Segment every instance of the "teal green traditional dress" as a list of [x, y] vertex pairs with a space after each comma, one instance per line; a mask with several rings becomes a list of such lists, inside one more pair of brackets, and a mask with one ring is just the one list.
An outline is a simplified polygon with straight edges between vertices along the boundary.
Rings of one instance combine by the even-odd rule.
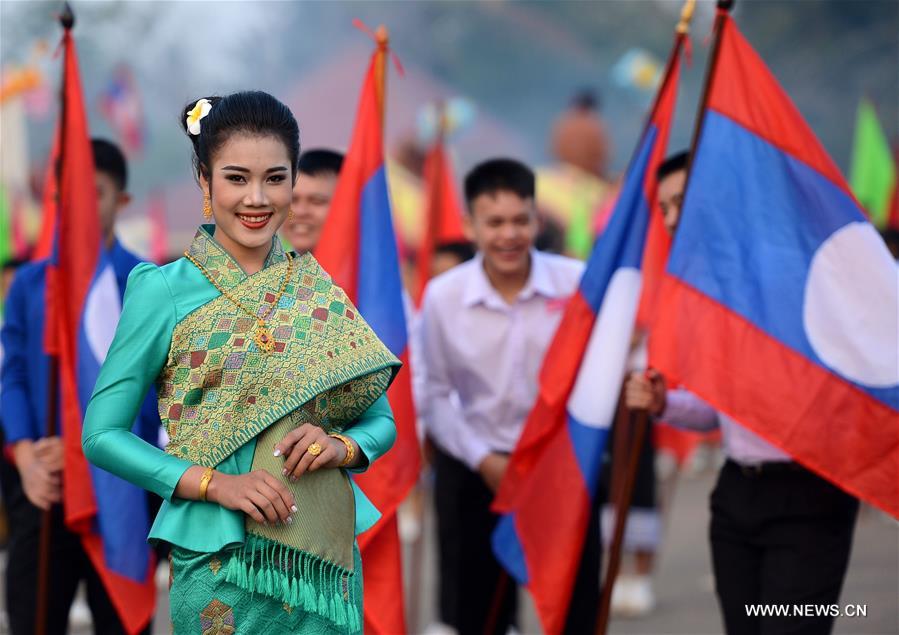
[[[310, 254], [289, 260], [276, 239], [262, 269], [249, 277], [214, 239], [214, 225], [200, 228], [188, 252], [220, 286], [267, 321], [268, 332], [258, 331], [258, 322], [216, 289], [186, 257], [163, 267], [142, 263], [130, 275], [119, 324], [85, 417], [82, 442], [89, 461], [160, 496], [164, 501], [148, 538], [172, 544], [171, 616], [175, 633], [229, 634], [236, 633], [354, 633], [362, 630], [362, 574], [355, 536], [375, 524], [380, 515], [343, 469], [321, 469], [292, 483], [281, 475], [282, 459], [273, 457], [273, 447], [291, 429], [308, 422], [353, 437], [363, 454], [362, 471], [392, 446], [397, 431], [384, 393], [400, 365]], [[212, 503], [172, 497], [183, 472], [196, 463], [234, 476], [263, 468], [282, 480], [294, 495], [298, 509], [290, 526], [262, 526], [243, 514]], [[160, 416], [170, 438], [165, 453], [129, 432], [145, 392], [156, 382]], [[265, 352], [268, 337], [274, 341], [273, 351]], [[274, 308], [281, 287], [286, 290]]]

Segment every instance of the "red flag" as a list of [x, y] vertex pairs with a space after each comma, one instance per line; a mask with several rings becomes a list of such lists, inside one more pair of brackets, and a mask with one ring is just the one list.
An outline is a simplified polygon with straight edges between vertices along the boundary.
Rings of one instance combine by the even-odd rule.
[[899, 367], [897, 363], [896, 264], [858, 204], [836, 166], [780, 85], [728, 14], [719, 10], [717, 50], [696, 148], [693, 153], [681, 218], [663, 278], [664, 307], [651, 327], [650, 363], [722, 412], [852, 494], [899, 518], [899, 435]]
[[388, 51], [386, 30], [382, 26], [377, 35], [377, 45], [364, 81], [352, 140], [339, 177], [328, 218], [315, 253], [322, 266], [346, 292], [379, 337], [405, 365], [387, 392], [396, 419], [397, 437], [394, 448], [355, 480], [384, 516], [377, 525], [358, 538], [365, 568], [365, 624], [376, 633], [405, 633], [402, 594], [402, 567], [395, 515], [397, 508], [417, 481], [420, 459], [408, 361], [408, 340], [397, 246], [391, 215], [383, 156], [383, 132], [386, 59]]
[[424, 165], [425, 197], [426, 202], [425, 213], [426, 226], [422, 242], [419, 248], [417, 259], [417, 287], [415, 296], [416, 304], [420, 305], [426, 285], [431, 276], [432, 261], [435, 249], [440, 243], [465, 240], [462, 223], [462, 211], [455, 187], [455, 181], [450, 160], [447, 155], [444, 143], [444, 136], [441, 124], [441, 130], [435, 142], [427, 154]]
[[690, 458], [698, 446], [703, 443], [709, 443], [720, 444], [721, 433], [719, 429], [709, 432], [699, 432], [675, 427], [662, 421], [657, 421], [653, 426], [653, 442], [657, 452], [672, 454], [679, 468], [683, 466]]
[[599, 470], [624, 375], [641, 292], [642, 268], [660, 262], [646, 251], [665, 246], [649, 242], [653, 225], [661, 222], [661, 215], [655, 211], [657, 169], [664, 157], [674, 113], [680, 69], [680, 54], [687, 35], [678, 33], [652, 110], [628, 169], [609, 224], [595, 244], [576, 293], [572, 297], [544, 359], [539, 379], [539, 392], [517, 444], [493, 504], [493, 510], [503, 514], [492, 537], [493, 551], [508, 572], [531, 592], [544, 632], [553, 635], [563, 631], [599, 478]]
[[[401, 545], [399, 537], [396, 513], [379, 522], [379, 529], [374, 532], [366, 532], [372, 536], [363, 551], [365, 599], [364, 614], [364, 632], [372, 634], [396, 634], [406, 632], [403, 591], [403, 582], [401, 562]], [[374, 593], [368, 591], [370, 587], [375, 589]], [[377, 605], [371, 606], [374, 601]]]
[[102, 540], [95, 530], [97, 507], [90, 470], [81, 446], [82, 406], [77, 379], [78, 357], [77, 339], [86, 299], [100, 261], [101, 231], [98, 215], [92, 151], [80, 83], [75, 46], [68, 25], [63, 35], [64, 71], [59, 146], [58, 214], [54, 248], [47, 274], [47, 305], [46, 334], [58, 357], [60, 381], [62, 435], [65, 455], [65, 477], [63, 481], [63, 501], [66, 525], [71, 531], [80, 534], [85, 550], [101, 579], [115, 609], [127, 632], [136, 634], [149, 623], [154, 611], [155, 595], [152, 566], [148, 567], [146, 580], [141, 583], [110, 571], [106, 565]]

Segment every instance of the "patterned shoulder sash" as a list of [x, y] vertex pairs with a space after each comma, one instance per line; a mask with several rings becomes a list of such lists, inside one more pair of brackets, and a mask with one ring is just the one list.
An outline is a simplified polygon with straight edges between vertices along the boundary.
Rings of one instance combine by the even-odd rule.
[[[256, 322], [225, 296], [218, 297], [192, 312], [175, 327], [167, 363], [158, 379], [159, 414], [171, 440], [165, 451], [203, 466], [215, 466], [270, 425], [328, 390], [387, 368], [393, 376], [401, 364], [382, 343], [354, 307], [309, 253], [296, 260], [297, 265], [281, 300], [268, 321], [276, 345], [271, 353], [260, 351], [253, 339]], [[282, 261], [236, 283], [227, 290], [246, 307], [259, 307], [260, 315], [267, 312], [283, 282], [287, 263]], [[366, 409], [384, 390], [376, 381], [369, 396], [358, 384], [351, 397], [357, 407], [367, 401]], [[322, 422], [332, 427], [338, 422]]]

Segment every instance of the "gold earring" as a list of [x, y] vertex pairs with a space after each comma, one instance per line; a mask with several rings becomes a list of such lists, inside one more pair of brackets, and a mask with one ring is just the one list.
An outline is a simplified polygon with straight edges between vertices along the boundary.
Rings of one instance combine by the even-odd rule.
[[292, 220], [294, 216], [294, 212], [292, 208], [293, 207], [290, 207], [288, 212], [287, 219], [288, 221]]
[[205, 192], [204, 196], [203, 207], [203, 213], [204, 217], [208, 220], [212, 218], [213, 213], [211, 205], [211, 200], [209, 194]]

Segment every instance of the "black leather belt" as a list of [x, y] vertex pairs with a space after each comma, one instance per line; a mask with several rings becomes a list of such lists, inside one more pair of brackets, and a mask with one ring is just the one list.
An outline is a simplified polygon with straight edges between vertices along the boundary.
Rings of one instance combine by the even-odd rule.
[[801, 471], [804, 469], [797, 463], [793, 461], [778, 461], [764, 462], [756, 464], [741, 464], [728, 458], [727, 462], [735, 468], [739, 470], [744, 476], [752, 478], [769, 474]]

